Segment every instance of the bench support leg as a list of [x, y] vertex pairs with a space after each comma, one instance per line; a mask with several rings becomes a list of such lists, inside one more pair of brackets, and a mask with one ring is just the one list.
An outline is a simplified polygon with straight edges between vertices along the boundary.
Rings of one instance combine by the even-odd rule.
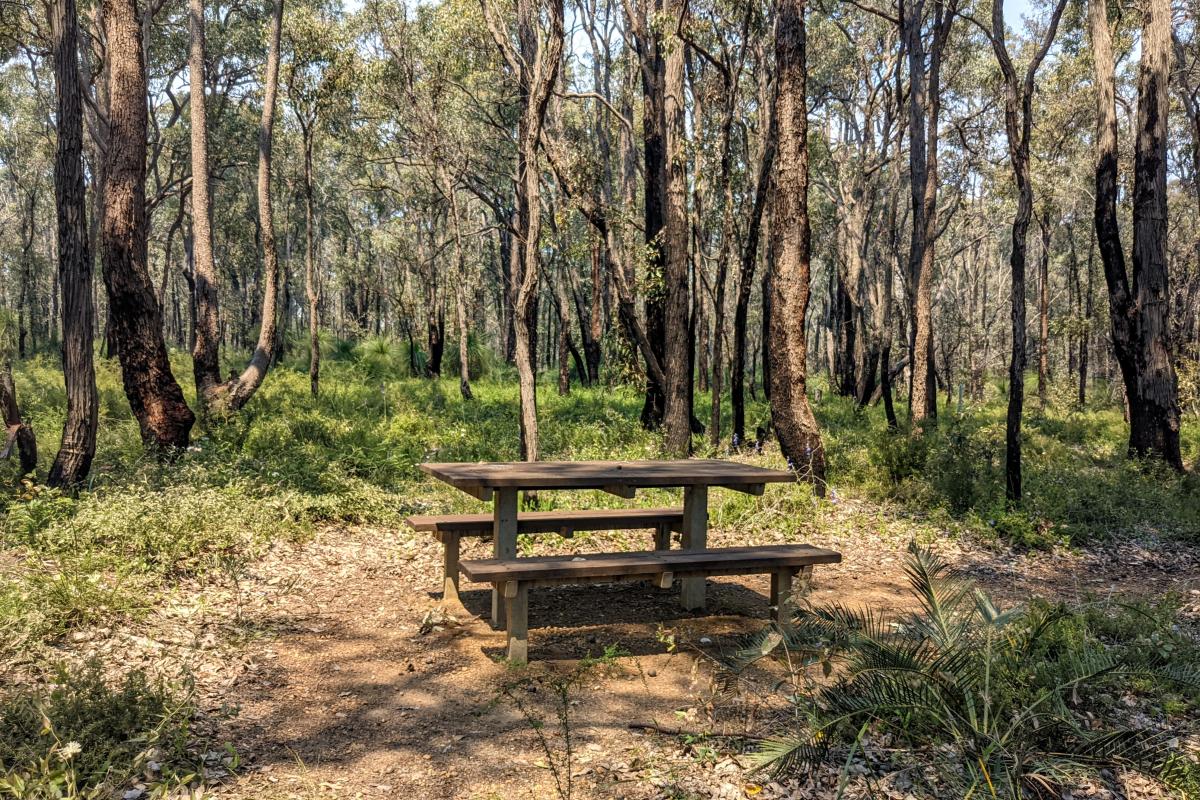
[[[518, 524], [518, 497], [516, 489], [504, 488], [495, 491], [493, 502], [493, 556], [499, 559], [510, 559], [516, 557], [516, 547]], [[503, 624], [501, 602], [499, 592], [500, 586], [493, 587], [491, 620], [494, 628], [501, 628]]]
[[669, 550], [671, 545], [671, 526], [667, 523], [661, 523], [655, 528], [654, 537], [654, 550]]
[[459, 582], [460, 536], [458, 532], [446, 532], [442, 534], [444, 574], [443, 602], [452, 602], [459, 603]]
[[794, 572], [790, 569], [777, 570], [771, 574], [771, 618], [782, 627], [790, 627], [798, 599], [808, 594], [811, 584], [812, 566], [805, 566]]
[[[684, 487], [684, 500], [682, 536], [682, 548], [687, 551], [706, 548], [707, 538], [707, 485]], [[684, 609], [689, 611], [703, 609], [705, 604], [705, 577], [701, 575], [682, 578], [681, 603]]]
[[781, 569], [773, 572], [771, 576], [771, 591], [770, 595], [771, 611], [771, 619], [781, 626], [789, 625], [794, 606], [793, 597], [793, 573], [791, 569]]
[[526, 664], [528, 659], [528, 584], [518, 583], [514, 592], [510, 583], [505, 589], [505, 599], [507, 619], [507, 657], [513, 664]]

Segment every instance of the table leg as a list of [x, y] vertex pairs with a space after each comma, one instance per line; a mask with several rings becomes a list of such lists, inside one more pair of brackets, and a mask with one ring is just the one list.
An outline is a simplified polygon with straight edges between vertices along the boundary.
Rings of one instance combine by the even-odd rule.
[[507, 657], [515, 665], [527, 664], [528, 656], [528, 584], [509, 582], [504, 589], [507, 621]]
[[442, 538], [444, 561], [444, 579], [443, 602], [460, 602], [459, 593], [460, 534], [456, 531], [448, 531], [442, 534]]
[[[495, 491], [493, 500], [494, 508], [493, 537], [493, 557], [500, 559], [508, 559], [516, 557], [518, 489], [501, 488]], [[502, 601], [498, 586], [493, 586], [491, 620], [493, 628], [500, 629], [504, 624]]]
[[[704, 549], [707, 545], [707, 485], [684, 486], [683, 522], [681, 544], [684, 550]], [[703, 609], [705, 602], [705, 576], [690, 576], [682, 579], [681, 603], [684, 609], [689, 610]]]

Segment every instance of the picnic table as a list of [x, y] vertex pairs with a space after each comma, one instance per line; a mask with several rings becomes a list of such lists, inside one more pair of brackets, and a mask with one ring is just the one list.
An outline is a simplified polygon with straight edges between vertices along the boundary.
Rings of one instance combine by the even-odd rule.
[[[518, 496], [521, 491], [536, 492], [559, 490], [600, 490], [631, 500], [640, 488], [683, 488], [681, 543], [683, 550], [704, 550], [707, 544], [708, 494], [709, 487], [721, 487], [761, 496], [767, 483], [795, 482], [795, 475], [790, 471], [773, 470], [733, 461], [686, 459], [658, 461], [608, 461], [452, 463], [426, 463], [419, 466], [424, 472], [481, 500], [493, 502], [492, 528], [494, 557], [498, 559], [516, 559], [518, 528]], [[705, 580], [703, 575], [681, 578], [681, 603], [687, 611], [703, 608], [705, 601]], [[501, 623], [502, 601], [498, 591], [493, 587], [492, 621], [495, 626]]]

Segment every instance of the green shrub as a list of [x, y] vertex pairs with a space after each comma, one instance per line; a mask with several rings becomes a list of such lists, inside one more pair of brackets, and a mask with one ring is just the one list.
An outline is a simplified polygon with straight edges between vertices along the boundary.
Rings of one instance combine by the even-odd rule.
[[186, 782], [189, 777], [178, 773], [186, 767], [185, 753], [192, 710], [187, 690], [180, 693], [136, 670], [115, 681], [107, 680], [100, 665], [94, 662], [78, 668], [59, 668], [53, 685], [43, 691], [25, 688], [0, 699], [0, 797], [28, 798], [105, 797], [148, 770], [168, 783]]
[[996, 496], [1000, 483], [999, 461], [1002, 457], [1004, 447], [1003, 430], [983, 425], [975, 418], [959, 416], [939, 427], [935, 434], [930, 434], [930, 446], [927, 458], [928, 470], [932, 484], [954, 513], [959, 514], [989, 502]]
[[929, 437], [925, 434], [915, 434], [903, 428], [896, 430], [882, 428], [873, 439], [872, 459], [876, 465], [884, 470], [888, 479], [892, 484], [897, 485], [919, 476], [924, 472], [929, 454]]
[[918, 612], [893, 618], [875, 608], [858, 611], [836, 604], [800, 611], [789, 629], [770, 628], [744, 644], [728, 662], [737, 671], [769, 655], [784, 654], [789, 663], [820, 664], [835, 679], [806, 693], [801, 687], [815, 684], [798, 680], [796, 729], [785, 730], [762, 746], [759, 763], [780, 772], [808, 772], [822, 762], [847, 764], [869, 730], [889, 740], [892, 754], [934, 796], [982, 796], [1020, 800], [1047, 789], [1057, 797], [1073, 783], [1104, 769], [1132, 769], [1153, 778], [1187, 797], [1200, 791], [1200, 766], [1181, 747], [1169, 728], [1130, 721], [1126, 704], [1111, 701], [1114, 694], [1137, 691], [1151, 704], [1178, 691], [1189, 702], [1200, 696], [1200, 651], [1175, 630], [1169, 607], [1138, 607], [1103, 604], [1077, 608], [1041, 602], [1001, 612], [985, 594], [930, 551], [911, 544], [906, 568]]

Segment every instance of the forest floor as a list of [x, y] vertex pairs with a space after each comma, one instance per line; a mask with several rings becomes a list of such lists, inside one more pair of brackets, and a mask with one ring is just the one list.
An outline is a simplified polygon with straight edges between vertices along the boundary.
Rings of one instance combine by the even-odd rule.
[[[225, 753], [214, 753], [209, 794], [229, 798], [565, 798], [569, 773], [575, 798], [832, 798], [838, 792], [839, 768], [799, 783], [752, 772], [739, 741], [767, 733], [787, 705], [768, 681], [751, 682], [733, 699], [714, 692], [715, 652], [766, 624], [766, 578], [729, 578], [710, 582], [707, 614], [681, 613], [674, 593], [636, 585], [538, 590], [531, 598], [531, 666], [516, 670], [502, 660], [504, 636], [487, 625], [488, 592], [464, 583], [463, 606], [440, 604], [440, 550], [432, 539], [406, 529], [327, 528], [305, 545], [279, 545], [234, 586], [185, 587], [138, 632], [126, 631], [111, 641], [133, 662], [164, 659], [188, 664], [196, 679], [202, 732], [236, 747], [236, 766]], [[1171, 592], [1183, 597], [1182, 619], [1200, 626], [1200, 552], [1192, 547], [1150, 539], [1083, 549], [1025, 553], [947, 538], [937, 549], [1006, 606], [1041, 596], [1054, 599], [1158, 597]], [[911, 604], [902, 568], [907, 536], [879, 528], [870, 509], [841, 504], [848, 523], [837, 537], [809, 537], [811, 543], [841, 550], [844, 563], [817, 569], [812, 600], [903, 610]], [[904, 776], [885, 772], [868, 747], [856, 762], [843, 797], [910, 798]], [[1148, 781], [1128, 773], [1113, 777], [1110, 785], [1080, 785], [1074, 798], [1146, 798], [1163, 796]], [[580, 552], [626, 548], [626, 537], [598, 534], [563, 543]], [[730, 531], [713, 532], [716, 547], [745, 543], [747, 538]], [[566, 761], [559, 711], [565, 706], [573, 753]], [[1200, 749], [1200, 726], [1178, 732]], [[556, 690], [564, 677], [576, 679], [564, 695]], [[221, 780], [220, 758], [235, 769]]]

